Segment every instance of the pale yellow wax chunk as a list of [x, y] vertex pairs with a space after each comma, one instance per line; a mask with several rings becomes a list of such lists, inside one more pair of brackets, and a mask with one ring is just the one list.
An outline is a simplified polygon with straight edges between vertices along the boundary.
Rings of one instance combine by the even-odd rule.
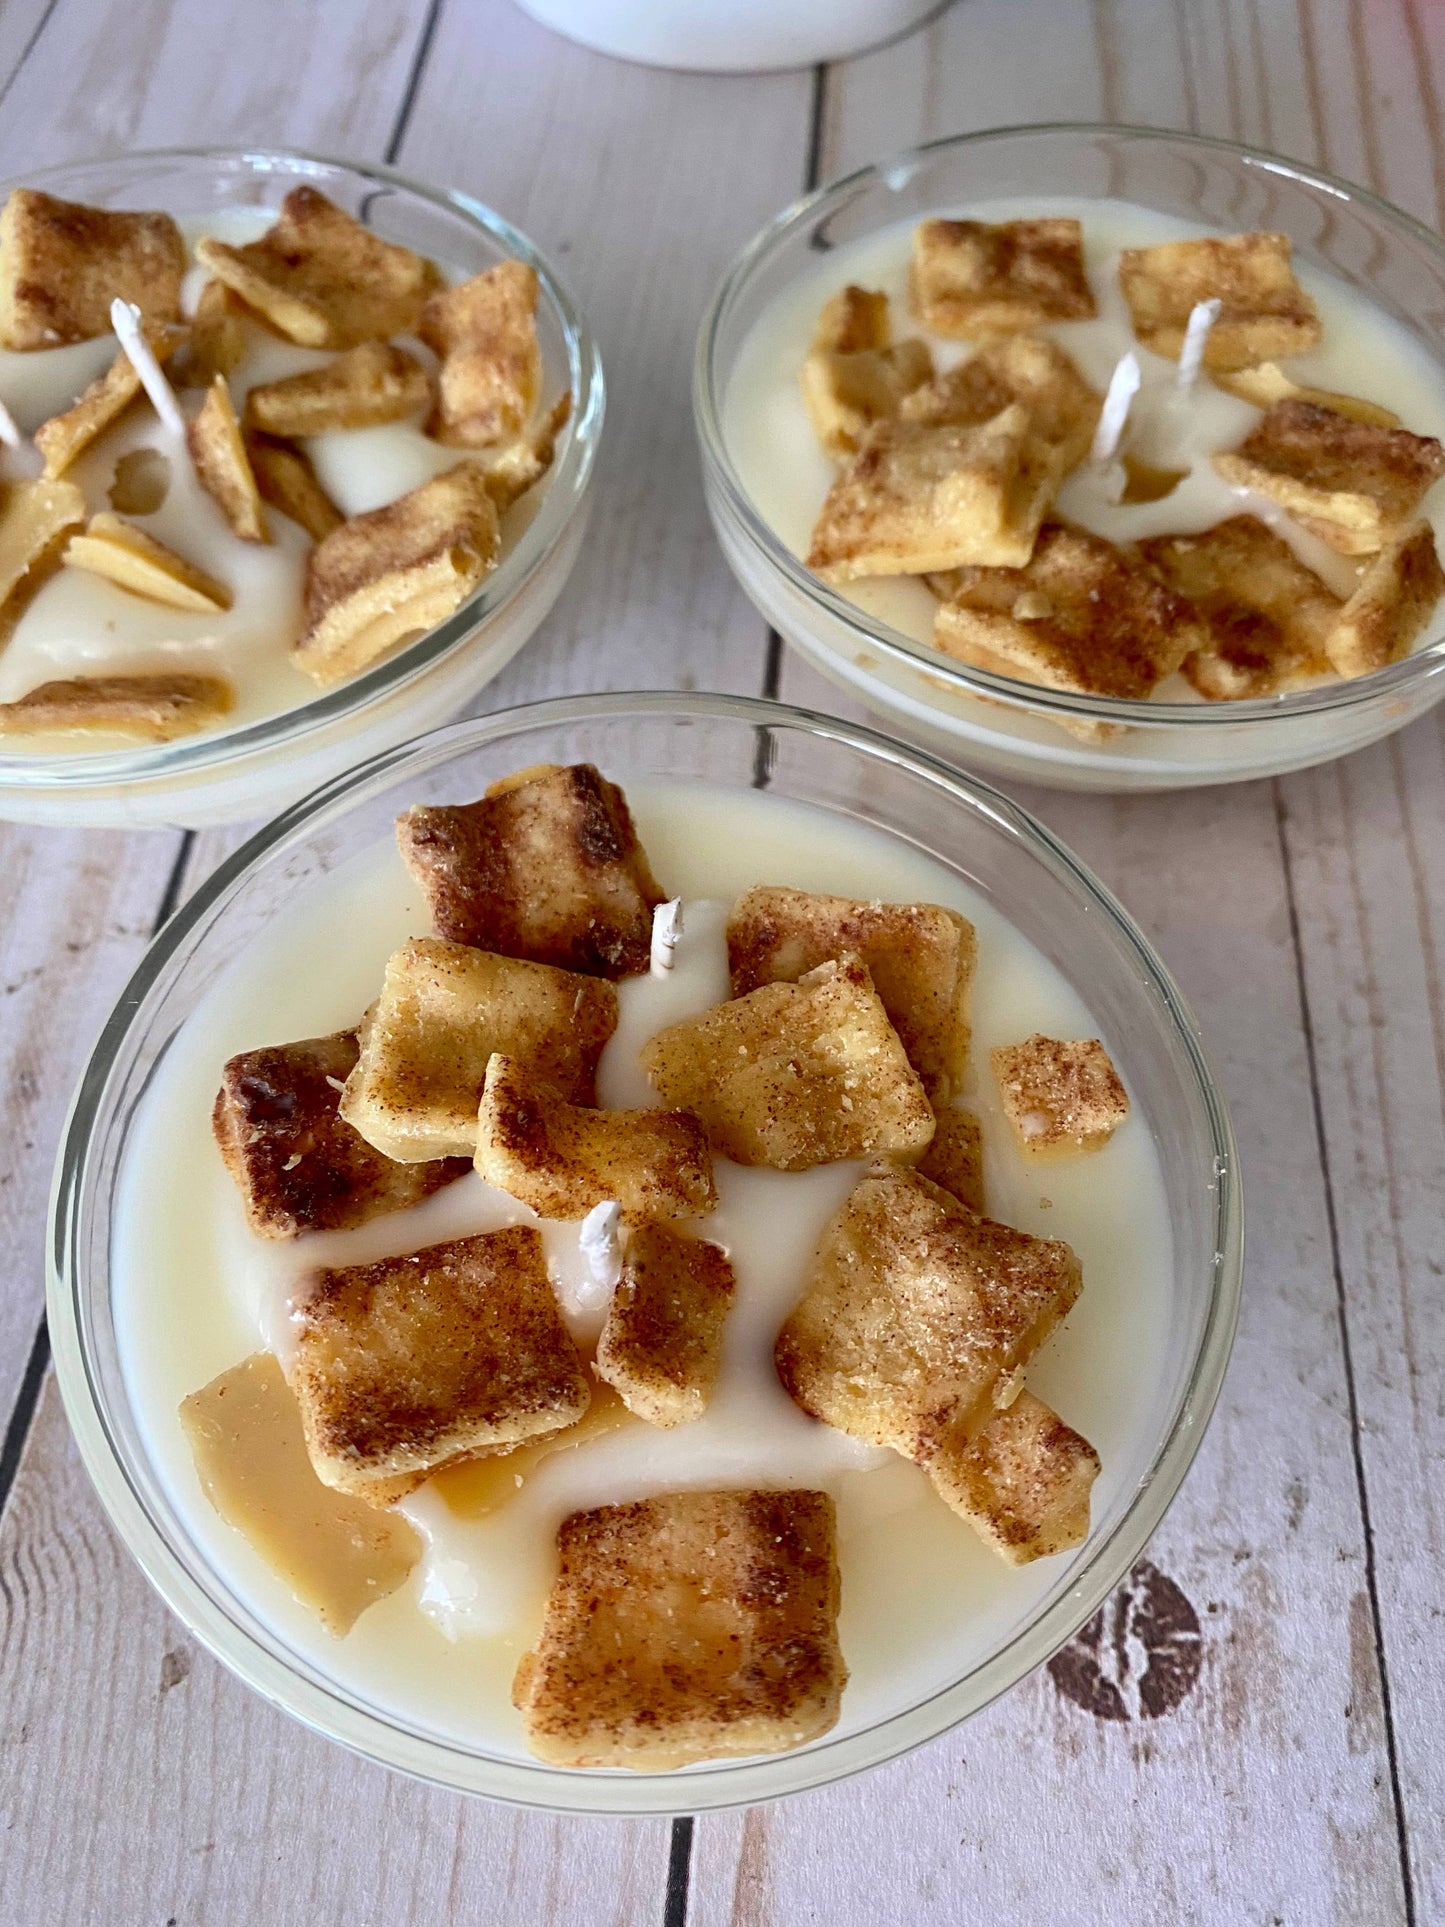
[[474, 1520], [495, 1511], [515, 1496], [532, 1472], [549, 1456], [589, 1443], [627, 1424], [638, 1424], [612, 1386], [602, 1383], [595, 1384], [590, 1408], [577, 1423], [514, 1449], [462, 1462], [437, 1472], [430, 1485], [457, 1517]]

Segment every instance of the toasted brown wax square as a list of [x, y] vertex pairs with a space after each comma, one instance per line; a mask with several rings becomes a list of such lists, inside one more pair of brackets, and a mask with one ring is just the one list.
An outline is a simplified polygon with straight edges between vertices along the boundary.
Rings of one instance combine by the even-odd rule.
[[985, 1212], [981, 1129], [978, 1119], [967, 1111], [949, 1106], [935, 1111], [935, 1135], [913, 1168], [921, 1175], [948, 1192], [971, 1210], [981, 1215]]
[[1415, 515], [1425, 494], [1445, 470], [1445, 451], [1438, 440], [1351, 419], [1333, 409], [1298, 400], [1275, 402], [1236, 450], [1213, 455], [1213, 467], [1229, 485], [1267, 495], [1337, 552], [1351, 555], [1375, 553]]
[[1097, 311], [1084, 269], [1081, 223], [1072, 218], [1046, 218], [990, 224], [969, 220], [929, 219], [916, 228], [909, 290], [914, 312], [926, 327], [948, 337], [972, 339], [1030, 331], [1051, 322], [1091, 318]]
[[63, 564], [102, 576], [131, 593], [162, 604], [195, 613], [213, 613], [230, 609], [233, 595], [225, 585], [144, 530], [105, 510], [93, 516], [84, 531], [71, 537], [64, 552]]
[[1100, 1150], [1129, 1113], [1129, 1100], [1108, 1053], [1099, 1039], [1059, 1040], [1036, 1034], [1020, 1044], [994, 1047], [989, 1056], [1004, 1109], [1024, 1153], [1038, 1159]]
[[1432, 526], [1421, 521], [1405, 528], [1369, 561], [1353, 594], [1343, 605], [1324, 642], [1333, 667], [1343, 676], [1357, 676], [1381, 668], [1405, 655], [1437, 613], [1445, 585]]
[[739, 1163], [796, 1171], [839, 1159], [920, 1153], [933, 1134], [933, 1114], [924, 1090], [862, 960], [850, 954], [819, 966], [795, 982], [771, 983], [695, 1018], [662, 1030], [642, 1049], [639, 1060], [664, 1102], [684, 1106], [699, 1117], [714, 1148]]
[[508, 260], [428, 299], [420, 321], [419, 336], [440, 358], [435, 402], [427, 432], [444, 444], [484, 449], [520, 437], [537, 401], [541, 377], [541, 357], [535, 322], [538, 286], [535, 270], [520, 261]]
[[220, 508], [235, 535], [246, 542], [268, 543], [270, 539], [262, 501], [224, 375], [213, 380], [200, 411], [187, 427], [187, 445], [200, 483]]
[[981, 345], [968, 359], [907, 394], [897, 409], [903, 420], [928, 425], [977, 425], [993, 419], [1014, 402], [1028, 409], [1031, 435], [1057, 449], [1064, 473], [1074, 468], [1089, 453], [1102, 402], [1064, 349], [1046, 337], [1015, 335]]
[[452, 1155], [471, 1158], [476, 1151], [479, 1107], [489, 1061], [495, 1052], [505, 1053], [573, 1103], [593, 1104], [597, 1061], [617, 1022], [617, 997], [611, 986], [592, 978], [435, 939], [411, 939], [388, 959], [383, 987], [367, 1023], [359, 1057], [342, 1099], [342, 1114], [378, 1151], [407, 1162]]
[[635, 831], [624, 793], [589, 764], [537, 766], [493, 786], [483, 798], [464, 806], [415, 806], [398, 819], [397, 840], [406, 865], [424, 892], [438, 934], [451, 940], [615, 980], [649, 969], [653, 908], [663, 900]]
[[928, 1473], [936, 1490], [1008, 1564], [1020, 1565], [1082, 1545], [1088, 1535], [1091, 1490], [1101, 1468], [1095, 1448], [1039, 1399], [1023, 1389], [1007, 1408], [995, 1412], [970, 1444], [943, 1449], [929, 1462]]
[[298, 1338], [290, 1378], [298, 1399], [311, 1460], [323, 1483], [383, 1502], [462, 1454], [516, 1443], [572, 1425], [587, 1410], [590, 1394], [586, 1372], [561, 1317], [545, 1264], [540, 1233], [531, 1227], [515, 1227], [447, 1242], [378, 1263], [317, 1271], [293, 1313]]
[[1178, 360], [1190, 316], [1197, 303], [1217, 298], [1223, 304], [1205, 340], [1204, 366], [1211, 370], [1230, 371], [1304, 352], [1318, 344], [1321, 330], [1315, 306], [1294, 277], [1290, 238], [1282, 233], [1255, 232], [1229, 237], [1205, 237], [1122, 251], [1119, 280], [1131, 312], [1136, 336], [1148, 350]]
[[83, 737], [118, 737], [147, 742], [163, 742], [216, 726], [234, 706], [234, 690], [224, 679], [201, 674], [159, 673], [54, 680], [41, 685], [11, 703], [0, 705], [0, 735], [68, 734]]
[[1340, 611], [1340, 600], [1295, 554], [1288, 544], [1257, 518], [1243, 514], [1197, 534], [1159, 536], [1140, 543], [1141, 553], [1170, 586], [1190, 600], [1204, 622], [1209, 639], [1183, 662], [1184, 674], [1200, 694], [1215, 699], [1270, 696], [1330, 674], [1327, 639]]
[[973, 1439], [993, 1415], [995, 1391], [1023, 1364], [1075, 1302], [1082, 1283], [1079, 1261], [1067, 1244], [1035, 1238], [979, 1216], [917, 1174], [880, 1166], [863, 1178], [823, 1234], [804, 1296], [781, 1328], [774, 1354], [780, 1380], [801, 1408], [852, 1436], [893, 1449], [922, 1464]]
[[88, 512], [85, 496], [72, 482], [40, 480], [0, 487], [0, 635], [4, 634], [9, 619], [58, 565], [68, 537], [86, 522]]
[[255, 432], [245, 436], [247, 454], [260, 497], [302, 527], [315, 543], [321, 542], [345, 520], [324, 490], [307, 455], [287, 441]]
[[187, 336], [175, 365], [176, 376], [183, 385], [208, 388], [218, 375], [229, 380], [246, 354], [246, 307], [223, 282], [213, 278], [205, 283], [198, 298]]
[[287, 338], [312, 348], [344, 349], [416, 330], [426, 300], [442, 279], [434, 263], [402, 247], [381, 240], [310, 185], [301, 185], [287, 192], [273, 226], [256, 242], [236, 247], [207, 236], [196, 243], [196, 257], [224, 284]]
[[431, 382], [421, 363], [404, 349], [388, 343], [368, 341], [342, 353], [325, 366], [252, 387], [246, 396], [245, 428], [280, 437], [305, 437], [386, 424], [416, 413], [428, 404]]
[[830, 298], [821, 312], [814, 340], [801, 372], [802, 397], [824, 451], [840, 458], [854, 453], [864, 429], [874, 422], [897, 414], [903, 397], [931, 378], [933, 366], [929, 347], [916, 337], [892, 343], [886, 295], [849, 285]]
[[1203, 647], [1207, 635], [1195, 611], [1139, 558], [1082, 528], [1057, 522], [1044, 525], [1030, 561], [1023, 568], [963, 568], [935, 618], [934, 642], [943, 652], [973, 665], [1048, 687], [1123, 698], [1144, 698], [1194, 650]]
[[13, 189], [0, 214], [0, 345], [14, 350], [38, 350], [99, 337], [111, 332], [110, 306], [117, 297], [134, 304], [150, 325], [180, 321], [180, 285], [186, 268], [185, 244], [175, 220], [167, 213], [111, 210], [65, 201], [31, 188]]
[[500, 545], [497, 513], [479, 467], [465, 460], [381, 508], [343, 521], [308, 556], [302, 635], [292, 651], [296, 664], [324, 686], [356, 673], [405, 639], [433, 628], [451, 615], [496, 567]]
[[520, 1062], [499, 1054], [490, 1059], [477, 1126], [476, 1169], [486, 1182], [522, 1201], [542, 1218], [581, 1219], [602, 1201], [617, 1201], [627, 1221], [704, 1216], [715, 1209], [717, 1201], [707, 1140], [699, 1120], [684, 1110], [600, 1110], [569, 1103]]
[[[119, 419], [141, 393], [142, 384], [127, 353], [120, 352], [107, 371], [88, 386], [71, 408], [45, 421], [33, 437], [45, 460], [45, 476], [52, 479], [63, 474], [86, 448]], [[143, 332], [158, 360], [163, 363], [171, 356], [182, 337], [179, 330], [162, 325], [148, 325]]]
[[667, 1428], [701, 1418], [712, 1392], [721, 1363], [724, 1328], [736, 1286], [732, 1266], [721, 1247], [652, 1221], [638, 1227], [628, 1239], [621, 1276], [610, 1303], [597, 1351], [596, 1371], [617, 1390], [631, 1411], [652, 1425]]
[[784, 1751], [814, 1740], [836, 1723], [846, 1672], [835, 1631], [840, 1597], [832, 1499], [820, 1491], [678, 1492], [571, 1515], [558, 1533], [559, 1566], [537, 1643], [518, 1668], [513, 1691], [533, 1754], [555, 1765], [665, 1771], [699, 1760]]
[[764, 984], [795, 981], [821, 964], [852, 952], [866, 964], [883, 1007], [930, 1099], [944, 1101], [962, 1080], [968, 1054], [970, 997], [977, 950], [974, 928], [962, 915], [938, 905], [865, 902], [772, 886], [757, 886], [736, 901], [726, 930], [733, 995], [741, 998]]
[[470, 1169], [470, 1159], [454, 1158], [425, 1163], [398, 1163], [375, 1149], [339, 1114], [339, 1095], [358, 1058], [357, 1033], [347, 1032], [244, 1052], [227, 1061], [213, 1111], [213, 1131], [227, 1169], [240, 1190], [250, 1227], [259, 1236], [272, 1239], [293, 1238], [306, 1231], [350, 1229], [376, 1216], [413, 1206]]

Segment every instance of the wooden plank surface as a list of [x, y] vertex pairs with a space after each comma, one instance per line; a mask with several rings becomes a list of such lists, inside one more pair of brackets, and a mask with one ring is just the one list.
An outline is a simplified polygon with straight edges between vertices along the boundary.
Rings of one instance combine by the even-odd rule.
[[[1106, 1634], [1136, 1661], [1115, 1720], [1081, 1706], [1088, 1656], [1037, 1675], [960, 1732], [853, 1786], [695, 1825], [689, 1884], [666, 1891], [667, 1828], [538, 1821], [416, 1790], [317, 1742], [271, 1712], [190, 1647], [117, 1548], [77, 1468], [51, 1388], [43, 1395], [0, 1537], [0, 1915], [55, 1920], [429, 1920], [765, 1923], [986, 1920], [1387, 1922], [1445, 1919], [1445, 1641], [1440, 1610], [1444, 1342], [1438, 1224], [1445, 1169], [1445, 860], [1440, 830], [1445, 734], [1431, 718], [1388, 745], [1289, 781], [1164, 799], [1025, 797], [1122, 895], [1163, 949], [1204, 1022], [1241, 1137], [1252, 1217], [1246, 1312], [1218, 1421], [1148, 1557], [1199, 1620], [1199, 1677], [1167, 1712], [1139, 1690], [1138, 1600], [1161, 1579], [1141, 1574], [1107, 1610]], [[474, 190], [523, 225], [564, 267], [600, 335], [612, 406], [589, 545], [556, 614], [480, 706], [587, 687], [763, 687], [769, 657], [761, 624], [727, 577], [703, 514], [687, 402], [692, 336], [712, 282], [738, 243], [801, 186], [812, 136], [812, 76], [733, 81], [654, 73], [598, 59], [543, 33], [504, 0], [442, 4], [421, 65], [426, 7], [266, 2], [222, 38], [199, 0], [139, 6], [119, 36], [96, 0], [12, 5], [0, 14], [0, 85], [29, 50], [4, 99], [0, 144], [10, 168], [109, 146], [242, 134], [374, 154], [395, 140], [403, 167]], [[1369, 182], [1436, 224], [1445, 216], [1445, 19], [1414, 0], [1093, 0], [964, 0], [921, 34], [827, 73], [819, 132], [825, 175], [928, 135], [1011, 121], [1114, 115], [1257, 140]], [[34, 1330], [48, 1157], [75, 1068], [158, 908], [178, 842], [1, 831], [0, 1085], [32, 1144], [0, 1187], [0, 1417], [9, 1410]], [[837, 711], [837, 693], [785, 658], [780, 693]], [[236, 840], [221, 831], [187, 849], [186, 889]]]

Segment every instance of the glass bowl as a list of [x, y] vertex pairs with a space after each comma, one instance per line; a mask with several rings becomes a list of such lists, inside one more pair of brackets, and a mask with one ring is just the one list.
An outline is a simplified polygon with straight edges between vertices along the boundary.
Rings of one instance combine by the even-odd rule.
[[[663, 693], [564, 698], [453, 725], [348, 772], [266, 826], [213, 875], [156, 938], [106, 1024], [75, 1097], [59, 1155], [49, 1249], [48, 1311], [58, 1377], [83, 1460], [119, 1533], [172, 1610], [215, 1655], [267, 1698], [321, 1732], [385, 1764], [452, 1788], [554, 1810], [662, 1813], [744, 1804], [816, 1786], [881, 1762], [954, 1726], [1044, 1661], [1091, 1616], [1135, 1560], [1187, 1472], [1219, 1390], [1234, 1331], [1241, 1284], [1242, 1236], [1235, 1143], [1193, 1020], [1157, 956], [1124, 911], [1041, 825], [993, 790], [868, 729], [756, 699]], [[246, 947], [350, 857], [391, 840], [395, 815], [413, 803], [468, 800], [520, 765], [587, 759], [618, 780], [664, 778], [770, 792], [882, 831], [967, 880], [1078, 986], [1118, 1051], [1121, 1073], [1154, 1139], [1166, 1195], [1173, 1255], [1159, 1378], [1135, 1439], [1099, 1502], [1088, 1544], [1043, 1571], [1024, 1608], [1011, 1608], [984, 1661], [925, 1697], [852, 1730], [845, 1721], [833, 1734], [793, 1754], [650, 1775], [552, 1768], [513, 1751], [461, 1745], [415, 1718], [399, 1718], [298, 1652], [251, 1609], [187, 1528], [145, 1443], [123, 1369], [113, 1298], [117, 1200], [150, 1082], [180, 1028]]]
[[[1419, 223], [1362, 189], [1273, 155], [1201, 136], [1120, 126], [1060, 124], [993, 130], [934, 142], [861, 170], [796, 202], [759, 233], [729, 268], [702, 323], [695, 360], [694, 405], [708, 505], [721, 545], [739, 583], [769, 623], [820, 672], [917, 741], [988, 773], [1068, 788], [1118, 790], [1186, 787], [1276, 774], [1345, 755], [1403, 726], [1445, 696], [1445, 610], [1412, 654], [1378, 672], [1269, 699], [1207, 702], [1107, 699], [1045, 689], [957, 662], [872, 616], [809, 571], [754, 508], [729, 448], [725, 413], [728, 388], [751, 330], [770, 303], [815, 266], [818, 252], [861, 240], [899, 222], [1003, 198], [1119, 200], [1228, 232], [1263, 227], [1288, 233], [1297, 257], [1361, 291], [1408, 332], [1445, 376], [1438, 321], [1445, 304], [1445, 243]], [[1092, 742], [1068, 731], [1094, 725]]]
[[57, 824], [196, 827], [269, 815], [342, 769], [458, 714], [528, 640], [556, 599], [575, 561], [585, 528], [588, 491], [603, 421], [604, 391], [600, 354], [570, 293], [530, 239], [468, 195], [420, 184], [389, 168], [278, 150], [177, 149], [69, 164], [0, 183], [0, 199], [19, 185], [102, 206], [164, 208], [181, 219], [233, 208], [273, 209], [294, 185], [311, 183], [384, 239], [434, 257], [455, 277], [466, 278], [510, 256], [528, 262], [539, 276], [538, 327], [545, 396], [569, 388], [572, 412], [548, 475], [536, 490], [537, 505], [493, 574], [443, 623], [355, 677], [273, 715], [216, 733], [133, 749], [39, 754], [0, 749], [0, 818]]

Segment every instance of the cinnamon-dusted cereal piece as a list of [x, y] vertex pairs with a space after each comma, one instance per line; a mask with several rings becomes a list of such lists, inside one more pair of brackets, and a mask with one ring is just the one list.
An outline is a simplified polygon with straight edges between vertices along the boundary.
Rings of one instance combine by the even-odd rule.
[[847, 1675], [836, 1637], [840, 1594], [832, 1500], [822, 1491], [680, 1492], [571, 1515], [558, 1532], [559, 1565], [537, 1643], [518, 1666], [513, 1692], [533, 1754], [555, 1765], [665, 1771], [699, 1760], [785, 1751], [819, 1737], [835, 1724]]
[[359, 1056], [341, 1099], [341, 1115], [377, 1150], [406, 1163], [475, 1154], [482, 1091], [492, 1053], [502, 1051], [573, 1103], [594, 1103], [596, 1063], [617, 1022], [617, 998], [611, 987], [588, 977], [439, 940], [411, 939], [388, 958], [382, 990], [369, 1016]]
[[429, 376], [415, 356], [390, 343], [367, 341], [341, 354], [325, 366], [252, 387], [247, 394], [244, 417], [246, 428], [281, 437], [306, 437], [385, 424], [405, 418], [427, 406], [431, 392]]
[[1399, 417], [1389, 409], [1363, 398], [1297, 384], [1274, 362], [1264, 362], [1256, 366], [1229, 371], [1215, 370], [1212, 379], [1219, 388], [1262, 409], [1284, 400], [1298, 400], [1331, 410], [1360, 422], [1384, 428], [1400, 427]]
[[1097, 308], [1084, 271], [1081, 222], [1070, 218], [1043, 218], [994, 225], [970, 220], [929, 219], [915, 228], [910, 290], [913, 311], [928, 329], [952, 338], [975, 339], [1030, 331], [1050, 322], [1092, 318]]
[[324, 686], [353, 675], [408, 637], [430, 630], [453, 613], [496, 567], [500, 541], [496, 510], [479, 467], [465, 460], [381, 508], [345, 520], [318, 544], [308, 558], [302, 634], [292, 650], [296, 665]]
[[1207, 634], [1195, 611], [1143, 562], [1099, 536], [1071, 524], [1046, 523], [1027, 566], [1017, 569], [962, 568], [935, 617], [935, 646], [959, 660], [1043, 686], [1116, 697], [1143, 698], [1206, 642]]
[[1129, 1099], [1107, 1052], [1099, 1039], [1059, 1040], [1036, 1034], [1021, 1044], [994, 1047], [989, 1055], [1003, 1107], [1023, 1151], [1033, 1158], [1048, 1158], [1102, 1149], [1129, 1113]]
[[297, 1403], [274, 1356], [259, 1352], [223, 1373], [180, 1403], [179, 1419], [191, 1447], [200, 1484], [222, 1519], [244, 1535], [334, 1636], [342, 1637], [369, 1606], [397, 1591], [420, 1561], [422, 1540], [407, 1521], [321, 1483], [309, 1461]]
[[338, 1112], [340, 1089], [358, 1061], [357, 1033], [346, 1032], [244, 1052], [227, 1061], [213, 1111], [213, 1131], [227, 1169], [238, 1186], [252, 1232], [267, 1239], [293, 1238], [306, 1231], [350, 1229], [378, 1215], [410, 1207], [468, 1171], [470, 1159], [452, 1158], [426, 1163], [398, 1163], [374, 1149]]
[[897, 414], [901, 400], [933, 375], [932, 357], [926, 344], [917, 338], [891, 343], [887, 296], [849, 285], [830, 298], [821, 312], [814, 340], [800, 375], [803, 399], [824, 452], [843, 458], [853, 453], [865, 428], [874, 422]]
[[261, 498], [294, 521], [318, 544], [345, 520], [323, 488], [308, 457], [291, 443], [261, 433], [246, 434], [246, 450]]
[[[128, 354], [120, 352], [106, 372], [91, 383], [69, 409], [47, 420], [36, 431], [34, 440], [45, 460], [44, 475], [52, 479], [62, 475], [85, 449], [118, 420], [140, 394], [142, 385]], [[179, 330], [160, 324], [149, 324], [143, 332], [158, 361], [165, 364], [182, 338]]]
[[590, 765], [540, 765], [493, 784], [484, 797], [466, 806], [416, 806], [398, 818], [397, 837], [403, 860], [423, 891], [439, 936], [613, 980], [648, 970], [653, 908], [663, 900], [635, 831], [624, 793]]
[[230, 609], [233, 598], [228, 587], [140, 528], [105, 510], [93, 516], [84, 531], [71, 537], [63, 554], [64, 565], [100, 575], [130, 592], [165, 605], [197, 613], [211, 613]]
[[70, 481], [41, 480], [0, 487], [0, 633], [58, 564], [67, 538], [86, 522], [88, 511], [84, 493]]
[[1325, 648], [1335, 669], [1343, 676], [1357, 676], [1381, 668], [1403, 656], [1434, 617], [1445, 591], [1445, 582], [1431, 525], [1420, 521], [1402, 530], [1369, 562], [1354, 593], [1342, 606], [1325, 639]]
[[970, 1038], [969, 1007], [977, 948], [973, 927], [962, 915], [938, 905], [865, 902], [772, 886], [757, 886], [738, 900], [728, 921], [727, 936], [732, 993], [741, 998], [766, 983], [794, 982], [821, 964], [852, 952], [866, 965], [883, 1007], [931, 1100], [944, 1102], [960, 1083], [966, 1063]]
[[985, 423], [928, 425], [898, 420], [879, 421], [864, 432], [856, 456], [831, 485], [814, 527], [807, 564], [830, 580], [842, 582], [862, 576], [929, 573], [968, 564], [1021, 565], [1029, 559], [1040, 523], [1064, 475], [1060, 451], [1032, 434], [1028, 409], [1014, 403]]
[[978, 1119], [967, 1111], [949, 1106], [935, 1111], [935, 1135], [913, 1168], [921, 1175], [948, 1192], [971, 1210], [981, 1215], [985, 1212], [981, 1129]]
[[187, 444], [200, 484], [219, 506], [235, 534], [242, 540], [266, 544], [271, 540], [260, 495], [225, 377], [217, 374], [209, 389], [203, 407], [187, 428]]
[[881, 1165], [865, 1176], [823, 1233], [804, 1296], [782, 1327], [773, 1354], [781, 1382], [801, 1409], [855, 1437], [890, 1447], [922, 1465], [973, 1440], [994, 1414], [994, 1393], [1027, 1359], [1073, 1305], [1082, 1284], [1079, 1262], [1068, 1244], [1038, 1239], [975, 1215], [948, 1193], [913, 1173]]
[[258, 241], [237, 247], [207, 236], [196, 243], [196, 256], [215, 276], [287, 338], [311, 348], [344, 349], [416, 330], [426, 300], [442, 281], [435, 264], [405, 248], [382, 241], [310, 185], [300, 185], [287, 192], [273, 226]]
[[0, 345], [13, 350], [38, 350], [99, 337], [111, 332], [110, 305], [119, 296], [135, 305], [149, 324], [180, 320], [180, 288], [186, 265], [185, 244], [175, 220], [167, 213], [111, 210], [65, 201], [35, 189], [16, 188], [0, 213]]
[[851, 954], [818, 966], [795, 983], [773, 983], [656, 1034], [643, 1048], [638, 1059], [665, 1103], [685, 1106], [700, 1118], [714, 1149], [740, 1163], [795, 1171], [839, 1159], [920, 1153], [933, 1134], [934, 1119], [927, 1097], [862, 960]]
[[1445, 470], [1445, 451], [1438, 440], [1363, 422], [1299, 399], [1274, 403], [1237, 449], [1212, 456], [1213, 467], [1229, 485], [1266, 494], [1336, 551], [1350, 555], [1375, 553], [1415, 515], [1425, 494]]
[[486, 485], [500, 515], [529, 491], [552, 465], [558, 440], [571, 415], [571, 393], [563, 393], [541, 419], [528, 427], [515, 441], [492, 453], [485, 466]]
[[1204, 367], [1228, 372], [1300, 353], [1317, 345], [1321, 331], [1315, 305], [1294, 276], [1290, 238], [1282, 233], [1254, 232], [1228, 237], [1205, 237], [1122, 251], [1119, 276], [1138, 340], [1160, 356], [1178, 360], [1191, 312], [1201, 301], [1219, 299], [1223, 304], [1204, 344]]
[[181, 353], [176, 358], [176, 374], [182, 385], [208, 388], [218, 375], [230, 379], [246, 353], [246, 307], [221, 280], [211, 279], [202, 287]]
[[597, 1350], [596, 1369], [601, 1379], [615, 1387], [631, 1411], [652, 1425], [667, 1428], [702, 1417], [720, 1368], [724, 1327], [736, 1285], [732, 1267], [722, 1248], [656, 1222], [637, 1227], [628, 1240], [621, 1277], [611, 1300]]
[[378, 1263], [317, 1271], [293, 1309], [297, 1345], [290, 1376], [301, 1410], [308, 1450], [319, 1477], [331, 1487], [386, 1503], [460, 1455], [516, 1443], [572, 1425], [587, 1410], [590, 1395], [586, 1371], [561, 1318], [537, 1229], [520, 1226], [447, 1242]]
[[1102, 402], [1064, 349], [1047, 337], [1013, 335], [980, 346], [968, 359], [912, 391], [898, 406], [901, 419], [926, 425], [976, 425], [992, 419], [1014, 402], [1029, 410], [1031, 434], [1058, 449], [1065, 474], [1089, 453]]
[[699, 1120], [685, 1110], [597, 1110], [568, 1103], [534, 1072], [516, 1060], [497, 1053], [488, 1066], [477, 1128], [476, 1168], [485, 1181], [519, 1199], [543, 1218], [581, 1219], [601, 1201], [617, 1201], [627, 1221], [704, 1216], [717, 1207], [708, 1142]]
[[536, 272], [524, 262], [509, 260], [430, 297], [420, 318], [419, 336], [440, 358], [435, 405], [426, 431], [442, 444], [485, 449], [520, 437], [537, 401], [541, 377], [541, 357], [535, 322], [538, 287]]
[[1341, 608], [1340, 598], [1300, 561], [1288, 544], [1256, 517], [1242, 514], [1197, 534], [1167, 535], [1142, 541], [1139, 550], [1169, 585], [1189, 600], [1203, 619], [1209, 639], [1184, 660], [1183, 673], [1200, 694], [1213, 699], [1267, 697], [1330, 674], [1327, 639]]
[[938, 1452], [926, 1468], [936, 1490], [1008, 1564], [1020, 1565], [1079, 1546], [1088, 1537], [1090, 1494], [1101, 1467], [1096, 1449], [1039, 1399], [1023, 1389], [1007, 1408], [995, 1412], [971, 1443]]
[[234, 706], [234, 691], [227, 681], [209, 674], [161, 673], [60, 679], [44, 683], [11, 703], [0, 705], [0, 736], [53, 734], [163, 742], [216, 726]]

